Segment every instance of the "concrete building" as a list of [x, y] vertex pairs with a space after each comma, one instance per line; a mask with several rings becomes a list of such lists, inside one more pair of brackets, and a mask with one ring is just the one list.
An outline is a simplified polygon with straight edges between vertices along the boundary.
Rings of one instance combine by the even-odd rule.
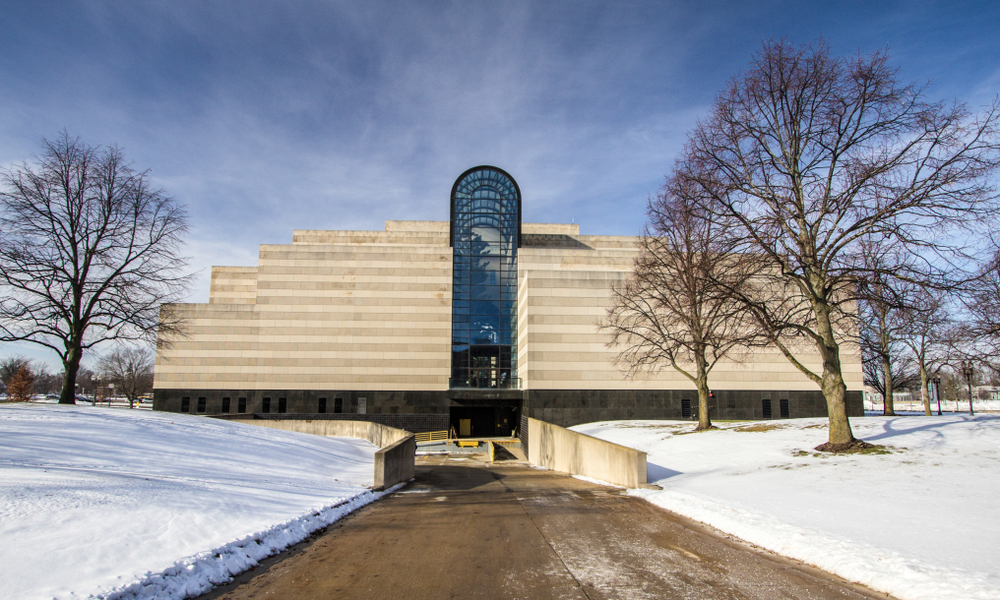
[[[209, 303], [168, 305], [187, 320], [186, 332], [157, 353], [154, 398], [155, 410], [206, 414], [283, 413], [320, 418], [369, 420], [414, 431], [454, 429], [462, 435], [507, 435], [528, 416], [565, 426], [607, 419], [696, 418], [697, 395], [688, 379], [668, 368], [654, 375], [627, 378], [611, 363], [616, 353], [597, 326], [608, 308], [611, 285], [628, 277], [637, 251], [634, 237], [582, 235], [578, 225], [521, 223], [521, 194], [512, 177], [496, 167], [476, 167], [459, 176], [452, 191], [450, 222], [387, 221], [384, 231], [294, 231], [290, 245], [262, 245], [256, 267], [214, 267]], [[825, 403], [817, 387], [775, 351], [757, 351], [750, 359], [719, 364], [711, 374], [714, 396], [713, 419], [759, 419], [826, 415]], [[859, 353], [847, 345], [843, 354], [851, 414], [862, 414], [862, 372]]]

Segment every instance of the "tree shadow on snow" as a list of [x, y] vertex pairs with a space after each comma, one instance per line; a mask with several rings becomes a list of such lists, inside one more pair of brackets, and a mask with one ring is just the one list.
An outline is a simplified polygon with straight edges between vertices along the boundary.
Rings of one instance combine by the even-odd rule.
[[914, 427], [896, 427], [897, 422], [902, 421], [908, 423], [913, 423], [913, 417], [892, 418], [882, 424], [883, 433], [877, 435], [865, 437], [865, 441], [871, 442], [874, 441], [922, 431], [937, 430], [937, 435], [942, 436], [941, 430], [948, 426], [964, 424], [971, 420], [983, 421], [1000, 419], [1000, 417], [991, 415], [985, 416], [976, 415], [973, 419], [963, 419], [965, 420], [944, 422], [937, 421]]

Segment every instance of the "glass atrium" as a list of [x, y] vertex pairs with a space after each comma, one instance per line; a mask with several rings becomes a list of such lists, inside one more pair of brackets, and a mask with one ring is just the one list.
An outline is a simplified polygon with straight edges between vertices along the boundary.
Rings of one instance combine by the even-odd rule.
[[495, 167], [483, 166], [468, 170], [456, 181], [451, 194], [451, 240], [453, 249], [452, 372], [450, 384], [452, 388], [518, 388], [516, 347], [517, 325], [517, 251], [520, 239], [520, 193], [517, 185], [507, 173]]

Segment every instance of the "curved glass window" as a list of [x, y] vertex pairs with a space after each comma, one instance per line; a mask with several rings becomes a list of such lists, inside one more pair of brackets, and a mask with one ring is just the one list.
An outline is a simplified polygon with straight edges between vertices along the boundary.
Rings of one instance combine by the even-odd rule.
[[451, 239], [454, 260], [453, 277], [453, 343], [451, 388], [518, 388], [516, 361], [516, 307], [517, 251], [520, 239], [520, 193], [517, 185], [507, 173], [495, 167], [482, 166], [468, 170], [460, 176], [453, 187], [451, 198]]

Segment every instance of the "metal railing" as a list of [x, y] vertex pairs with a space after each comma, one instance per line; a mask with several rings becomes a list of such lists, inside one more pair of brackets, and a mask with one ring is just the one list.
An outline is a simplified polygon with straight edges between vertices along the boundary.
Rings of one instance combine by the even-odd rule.
[[487, 379], [461, 379], [449, 378], [449, 387], [453, 389], [457, 388], [462, 389], [519, 389], [519, 378], [508, 378], [503, 380]]

